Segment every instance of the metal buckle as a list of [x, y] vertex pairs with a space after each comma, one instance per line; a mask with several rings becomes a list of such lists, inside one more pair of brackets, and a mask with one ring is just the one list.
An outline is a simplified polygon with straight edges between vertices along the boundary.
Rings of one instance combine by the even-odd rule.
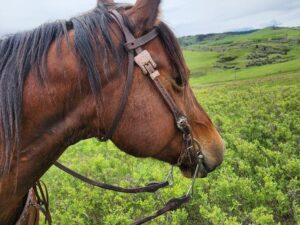
[[153, 76], [157, 77], [158, 73], [157, 75], [158, 70], [157, 72], [148, 71], [147, 67], [152, 66], [154, 71], [156, 69], [157, 65], [152, 58], [150, 54], [147, 50], [145, 50], [143, 51], [135, 57], [135, 61], [137, 65], [141, 68], [144, 74], [147, 75], [149, 73], [150, 75], [155, 73], [155, 75]]
[[187, 117], [185, 116], [180, 116], [178, 120], [176, 122], [178, 128], [182, 131], [184, 131], [184, 130], [187, 126]]
[[153, 80], [160, 76], [160, 74], [158, 70], [155, 70], [154, 72], [150, 74], [151, 79]]

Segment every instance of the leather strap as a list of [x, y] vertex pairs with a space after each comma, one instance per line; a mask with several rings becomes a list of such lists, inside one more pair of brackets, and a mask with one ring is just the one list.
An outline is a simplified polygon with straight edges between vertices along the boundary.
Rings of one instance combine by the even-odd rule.
[[149, 216], [139, 220], [138, 220], [131, 224], [133, 225], [140, 225], [152, 220], [168, 212], [177, 210], [178, 209], [184, 204], [190, 201], [191, 200], [191, 196], [189, 195], [185, 195], [179, 198], [174, 198], [170, 200], [166, 203], [165, 207], [159, 210], [153, 214]]
[[29, 190], [25, 206], [20, 217], [15, 225], [23, 225], [27, 221], [29, 214], [29, 212], [30, 208], [34, 208], [36, 211], [34, 223], [38, 225], [38, 221], [35, 221], [39, 218], [38, 215], [39, 211], [43, 213], [45, 217], [45, 224], [47, 223], [50, 225], [52, 224], [52, 220], [49, 208], [49, 197], [47, 189], [45, 184], [41, 181], [37, 181], [34, 187]]
[[144, 187], [132, 188], [126, 188], [118, 187], [113, 185], [107, 184], [100, 182], [95, 181], [91, 179], [81, 175], [65, 166], [55, 161], [54, 165], [65, 172], [78, 179], [88, 184], [108, 190], [125, 193], [142, 193], [144, 192], [153, 193], [162, 188], [169, 186], [169, 181], [159, 182], [161, 183], [155, 182], [151, 183]]
[[153, 80], [153, 82], [155, 86], [163, 98], [165, 102], [168, 106], [174, 117], [176, 121], [182, 116], [184, 116], [184, 114], [179, 111], [177, 106], [175, 104], [173, 99], [172, 98], [163, 86], [161, 82], [158, 77], [157, 78]]
[[35, 187], [34, 185], [33, 189], [36, 195], [38, 201], [37, 204], [32, 204], [37, 208], [44, 214], [45, 218], [45, 225], [46, 223], [46, 222], [50, 225], [52, 224], [52, 219], [49, 206], [49, 196], [48, 191], [46, 186], [41, 180], [37, 181]]
[[125, 25], [124, 20], [121, 14], [114, 10], [110, 13], [112, 13], [113, 17], [122, 30], [124, 34], [127, 44], [124, 46], [134, 46], [134, 48], [128, 48], [128, 65], [127, 78], [124, 87], [123, 94], [120, 100], [120, 103], [115, 116], [110, 127], [104, 136], [100, 140], [104, 142], [111, 139], [118, 125], [121, 120], [124, 113], [125, 109], [133, 82], [134, 64], [134, 50], [138, 54], [142, 51], [141, 46], [154, 39], [158, 34], [156, 30], [153, 30], [144, 36], [140, 38], [136, 39], [133, 35]]
[[146, 44], [151, 41], [158, 36], [158, 33], [156, 29], [154, 29], [150, 31], [150, 32], [143, 36], [134, 40], [130, 41], [128, 41], [125, 45], [128, 51], [136, 49]]
[[128, 62], [129, 62], [128, 66], [128, 70], [127, 77], [124, 88], [122, 97], [121, 97], [119, 106], [118, 107], [116, 114], [110, 127], [106, 133], [100, 140], [104, 142], [107, 141], [112, 138], [113, 135], [124, 113], [126, 105], [128, 101], [128, 99], [132, 85], [133, 81], [134, 60], [134, 54], [132, 50], [128, 52]]
[[[127, 42], [134, 42], [136, 39], [132, 33], [125, 24], [123, 17], [117, 10], [113, 10], [112, 9], [111, 14], [116, 22], [120, 27], [125, 37], [126, 41]], [[135, 50], [137, 54], [138, 54], [143, 50], [139, 47], [137, 48], [133, 50]]]

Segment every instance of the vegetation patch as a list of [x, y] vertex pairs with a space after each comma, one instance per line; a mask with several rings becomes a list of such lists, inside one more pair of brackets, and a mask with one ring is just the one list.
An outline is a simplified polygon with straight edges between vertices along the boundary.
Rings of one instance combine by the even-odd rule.
[[[204, 179], [197, 180], [195, 195], [192, 202], [179, 210], [155, 220], [149, 224], [193, 225], [197, 224], [210, 225], [229, 224], [259, 224], [264, 225], [273, 224], [292, 225], [300, 222], [300, 182], [299, 178], [300, 168], [299, 148], [300, 144], [300, 74], [294, 74], [244, 81], [238, 81], [226, 84], [195, 88], [197, 98], [207, 111], [220, 131], [225, 141], [227, 149], [224, 162], [221, 167]], [[116, 193], [90, 187], [52, 167], [43, 179], [47, 182], [50, 194], [51, 209], [55, 224], [119, 224], [123, 225], [129, 224], [135, 219], [140, 218], [151, 213], [160, 207], [170, 198], [182, 195], [190, 184], [190, 180], [183, 178], [178, 169], [175, 170], [175, 187], [165, 189], [154, 194], [144, 194], [132, 195]], [[150, 159], [144, 160], [131, 157], [123, 153], [110, 143], [104, 144], [92, 139], [78, 144], [69, 148], [60, 160], [80, 172], [96, 179], [110, 183], [126, 186], [136, 186], [155, 180], [163, 180], [169, 168], [166, 164]]]
[[[198, 83], [206, 83], [230, 80], [251, 79], [259, 76], [262, 77], [277, 74], [296, 72], [300, 70], [300, 47], [299, 43], [300, 33], [300, 28], [267, 28], [265, 29], [246, 32], [200, 35], [184, 37], [180, 39], [189, 66], [196, 69], [192, 69], [192, 77], [196, 78]], [[210, 56], [208, 64], [206, 57], [209, 53]], [[194, 60], [189, 60], [191, 54]], [[198, 61], [198, 65], [194, 64]]]
[[289, 60], [288, 53], [290, 50], [289, 48], [284, 46], [280, 47], [267, 46], [263, 45], [256, 45], [255, 49], [247, 56], [248, 63], [247, 61], [246, 67], [256, 66], [260, 66], [269, 64], [273, 64], [285, 62]]
[[[148, 224], [155, 225], [167, 224], [178, 225], [221, 225], [274, 225], [291, 225], [300, 224], [300, 154], [300, 48], [297, 44], [300, 39], [300, 28], [270, 28], [242, 34], [224, 34], [217, 37], [213, 35], [202, 37], [186, 37], [184, 54], [192, 73], [191, 82], [197, 99], [208, 113], [220, 131], [226, 143], [226, 151], [224, 163], [206, 178], [197, 180], [195, 194], [192, 202], [177, 211], [159, 218]], [[55, 168], [51, 168], [43, 178], [48, 185], [50, 196], [50, 206], [53, 216], [54, 224], [125, 225], [132, 223], [136, 219], [152, 213], [163, 205], [171, 198], [181, 196], [189, 188], [190, 180], [183, 178], [179, 170], [175, 169], [175, 183], [173, 187], [162, 190], [154, 194], [143, 194], [131, 195], [102, 190], [87, 185], [63, 173]], [[124, 186], [133, 186], [144, 185], [153, 180], [162, 181], [169, 170], [169, 165], [150, 159], [138, 159], [127, 155], [119, 150], [111, 143], [100, 143], [94, 138], [70, 147], [59, 160], [77, 171], [97, 180]], [[273, 62], [260, 65], [246, 65], [256, 58], [264, 59], [269, 57]], [[225, 69], [225, 65], [234, 65], [234, 68]]]
[[232, 55], [226, 55], [224, 54], [219, 56], [217, 61], [215, 65], [215, 69], [216, 68], [231, 69], [236, 68], [237, 64], [237, 63], [233, 61], [235, 60], [239, 57], [238, 56]]

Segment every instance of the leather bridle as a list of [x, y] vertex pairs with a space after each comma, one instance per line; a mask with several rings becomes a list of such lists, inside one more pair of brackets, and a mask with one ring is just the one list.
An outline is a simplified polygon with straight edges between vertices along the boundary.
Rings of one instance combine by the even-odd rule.
[[157, 65], [147, 50], [143, 50], [142, 46], [150, 42], [158, 36], [158, 32], [155, 28], [143, 36], [139, 38], [135, 38], [134, 36], [125, 24], [123, 17], [117, 10], [113, 10], [111, 13], [115, 21], [116, 21], [125, 37], [126, 42], [125, 47], [127, 51], [128, 55], [128, 70], [127, 77], [123, 92], [117, 112], [112, 123], [105, 136], [101, 138], [101, 141], [107, 141], [111, 139], [121, 119], [128, 101], [128, 97], [132, 86], [133, 78], [134, 65], [137, 64], [145, 75], [148, 75], [159, 93], [167, 105], [173, 115], [175, 120], [176, 126], [183, 135], [184, 151], [182, 151], [177, 163], [177, 166], [180, 166], [183, 161], [187, 156], [191, 163], [193, 163], [192, 160], [197, 158], [197, 153], [194, 149], [194, 143], [190, 126], [188, 122], [187, 116], [178, 108], [173, 99], [168, 92], [164, 87], [159, 78], [160, 77], [160, 73], [157, 68]]
[[[204, 166], [203, 155], [200, 146], [197, 141], [193, 139], [192, 132], [187, 117], [177, 106], [172, 98], [159, 79], [160, 73], [155, 62], [148, 51], [142, 49], [142, 46], [150, 42], [158, 36], [158, 32], [155, 28], [145, 35], [136, 39], [125, 24], [123, 17], [118, 11], [112, 9], [111, 15], [120, 28], [125, 37], [126, 42], [125, 47], [128, 54], [128, 69], [127, 76], [123, 92], [118, 109], [110, 127], [105, 136], [100, 140], [105, 142], [112, 138], [113, 135], [118, 126], [124, 112], [132, 85], [134, 68], [135, 64], [139, 66], [143, 73], [148, 76], [170, 110], [174, 117], [176, 128], [182, 133], [184, 148], [179, 157], [176, 166], [181, 166], [185, 162], [189, 162], [189, 166], [196, 165], [195, 171], [193, 177], [192, 183], [187, 193], [181, 197], [172, 199], [161, 209], [152, 215], [132, 223], [135, 225], [142, 224], [170, 211], [174, 211], [180, 207], [185, 203], [191, 200], [193, 192], [194, 183], [200, 168]], [[110, 190], [128, 193], [155, 192], [161, 188], [173, 185], [173, 165], [170, 171], [164, 182], [155, 182], [141, 188], [132, 188], [134, 189], [123, 188], [95, 181], [77, 173], [63, 165], [57, 162], [53, 163], [60, 169], [76, 178], [81, 180], [91, 185]]]

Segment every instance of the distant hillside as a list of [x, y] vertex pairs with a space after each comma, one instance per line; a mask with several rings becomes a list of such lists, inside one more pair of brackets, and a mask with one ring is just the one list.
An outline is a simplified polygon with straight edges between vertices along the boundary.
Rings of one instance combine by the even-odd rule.
[[250, 30], [248, 31], [232, 32], [218, 33], [202, 34], [190, 36], [186, 36], [179, 38], [179, 41], [182, 46], [185, 47], [196, 44], [203, 41], [214, 40], [221, 39], [227, 36], [232, 35], [232, 36], [237, 35], [243, 35], [252, 33], [258, 31], [256, 30]]
[[[190, 36], [186, 36], [179, 38], [179, 41], [182, 47], [195, 47], [194, 45], [200, 44], [204, 44], [210, 42], [214, 42], [225, 43], [226, 45], [226, 41], [236, 41], [240, 39], [250, 38], [250, 40], [261, 41], [265, 39], [276, 39], [276, 40], [285, 38], [284, 35], [291, 35], [291, 31], [292, 33], [297, 35], [300, 30], [300, 27], [290, 28], [275, 27], [271, 27], [263, 29], [258, 30], [258, 29], [246, 31], [220, 33], [202, 34]], [[275, 35], [275, 37], [272, 36]]]
[[[295, 72], [300, 71], [300, 27], [290, 28], [271, 27], [266, 29], [238, 32], [230, 32], [218, 34], [213, 34], [189, 36], [179, 38], [180, 43], [184, 51], [185, 56], [192, 71], [193, 77], [199, 77], [212, 75], [227, 79], [225, 76], [233, 76], [238, 77], [240, 73], [250, 72], [249, 76], [257, 76], [258, 73], [269, 74], [273, 74], [283, 72]], [[204, 80], [211, 78], [200, 78]]]

